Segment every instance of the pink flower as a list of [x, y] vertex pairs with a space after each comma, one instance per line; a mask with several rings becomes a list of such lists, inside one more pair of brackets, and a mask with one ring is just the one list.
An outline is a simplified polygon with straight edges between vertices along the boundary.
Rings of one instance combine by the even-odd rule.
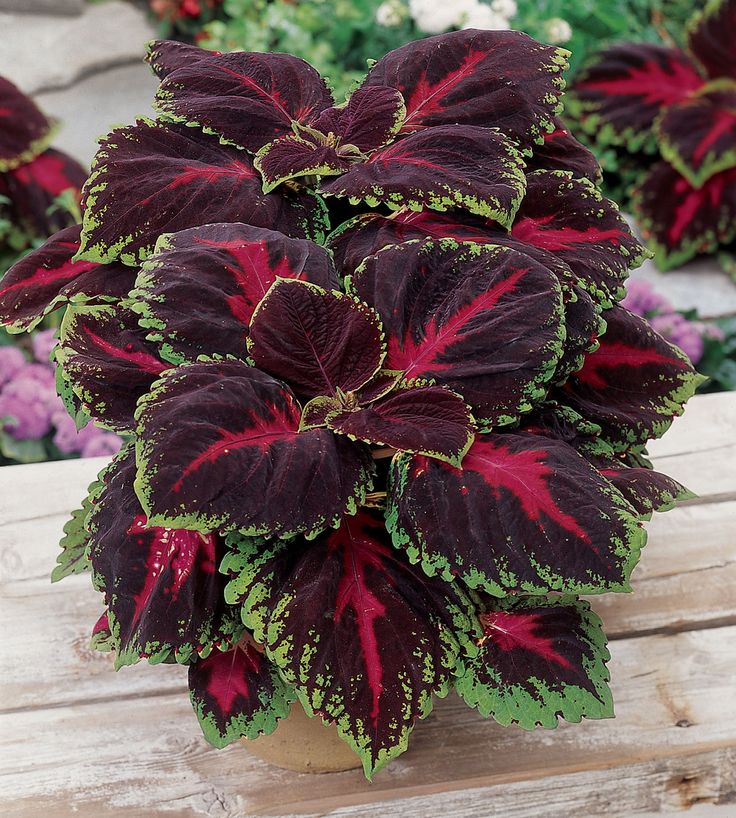
[[25, 356], [21, 350], [13, 346], [0, 346], [0, 386], [2, 386], [13, 378], [27, 363]]

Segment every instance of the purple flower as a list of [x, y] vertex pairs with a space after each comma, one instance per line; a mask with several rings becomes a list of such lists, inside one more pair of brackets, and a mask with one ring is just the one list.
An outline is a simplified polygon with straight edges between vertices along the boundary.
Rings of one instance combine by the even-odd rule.
[[34, 357], [39, 363], [49, 365], [51, 353], [57, 342], [54, 328], [37, 332], [32, 338], [32, 349]]
[[689, 321], [683, 316], [678, 313], [670, 313], [665, 315], [657, 315], [650, 319], [651, 326], [668, 340], [680, 348], [695, 365], [700, 360], [704, 351], [704, 342], [697, 325]]
[[66, 412], [56, 412], [52, 417], [52, 421], [56, 429], [53, 439], [53, 443], [62, 453], [67, 454], [77, 453], [81, 450], [81, 445], [79, 441], [79, 434], [74, 421]]
[[0, 386], [2, 386], [14, 377], [18, 371], [22, 369], [27, 363], [26, 358], [22, 351], [16, 347], [12, 346], [0, 346]]
[[37, 439], [44, 437], [51, 430], [51, 422], [48, 410], [42, 402], [38, 401], [34, 395], [26, 390], [13, 390], [6, 387], [0, 395], [0, 418], [11, 418], [3, 424], [3, 428], [13, 437], [18, 440]]
[[98, 434], [86, 443], [81, 452], [82, 457], [108, 456], [117, 453], [120, 449], [122, 445], [122, 439], [114, 433], [104, 431], [97, 429]]
[[670, 313], [674, 310], [670, 301], [655, 291], [653, 287], [649, 282], [641, 280], [630, 280], [627, 284], [627, 293], [621, 303], [626, 309], [643, 317], [650, 317], [662, 313]]

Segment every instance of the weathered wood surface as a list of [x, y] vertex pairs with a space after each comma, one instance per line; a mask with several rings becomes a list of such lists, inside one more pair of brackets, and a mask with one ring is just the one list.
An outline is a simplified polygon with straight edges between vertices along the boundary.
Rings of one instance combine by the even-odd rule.
[[235, 818], [260, 815], [419, 818], [439, 812], [458, 818], [546, 818], [676, 811], [703, 804], [736, 804], [736, 394], [699, 397], [652, 451], [656, 464], [698, 491], [699, 498], [649, 523], [650, 539], [634, 578], [635, 593], [592, 599], [613, 638], [611, 668], [617, 711], [616, 720], [560, 726], [559, 730], [529, 733], [484, 721], [453, 697], [438, 703], [432, 717], [416, 729], [411, 750], [366, 784], [359, 771], [319, 777], [282, 772], [251, 757], [239, 745], [218, 752], [203, 742], [185, 694], [185, 673], [183, 668], [138, 666], [113, 673], [108, 658], [87, 649], [88, 630], [100, 612], [99, 599], [85, 577], [73, 577], [53, 586], [48, 581], [62, 524], [104, 461], [81, 461], [0, 469], [0, 618], [5, 649], [0, 671], [0, 813], [4, 816], [149, 816]]

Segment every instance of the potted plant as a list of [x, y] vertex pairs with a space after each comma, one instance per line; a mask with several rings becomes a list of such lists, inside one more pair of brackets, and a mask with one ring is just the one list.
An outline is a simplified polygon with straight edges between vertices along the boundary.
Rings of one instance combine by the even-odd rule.
[[655, 254], [658, 266], [665, 271], [700, 255], [721, 251], [732, 258], [736, 232], [736, 53], [732, 45], [736, 36], [736, 0], [711, 0], [694, 13], [686, 27], [685, 49], [670, 44], [618, 43], [600, 53], [577, 77], [572, 90], [575, 117], [583, 132], [589, 133], [598, 149], [611, 148], [625, 163], [633, 158], [639, 172], [632, 193], [634, 213]]
[[684, 354], [619, 304], [628, 270], [646, 255], [611, 202], [597, 190], [598, 164], [559, 124], [566, 53], [516, 33], [466, 30], [410, 43], [378, 60], [346, 103], [337, 107], [318, 72], [290, 54], [214, 53], [167, 41], [152, 44], [148, 60], [162, 81], [155, 100], [160, 118], [117, 129], [103, 139], [84, 193], [84, 225], [64, 231], [8, 273], [16, 288], [0, 302], [3, 320], [19, 332], [54, 304], [67, 303], [56, 359], [67, 404], [128, 438], [67, 527], [61, 560], [69, 572], [89, 567], [106, 609], [94, 629], [95, 646], [114, 649], [116, 668], [143, 660], [187, 664], [192, 702], [206, 737], [216, 746], [272, 732], [293, 704], [333, 725], [370, 775], [405, 750], [411, 730], [451, 688], [485, 716], [527, 728], [613, 715], [602, 624], [579, 595], [626, 590], [645, 538], [643, 520], [689, 495], [681, 485], [650, 468], [645, 443], [665, 431], [700, 381]]

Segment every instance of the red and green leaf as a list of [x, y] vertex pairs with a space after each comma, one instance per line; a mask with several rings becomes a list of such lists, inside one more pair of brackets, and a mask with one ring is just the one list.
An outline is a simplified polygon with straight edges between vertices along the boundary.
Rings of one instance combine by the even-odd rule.
[[137, 492], [152, 524], [188, 528], [207, 533], [218, 530], [239, 530], [251, 536], [263, 535], [285, 537], [302, 532], [309, 535], [338, 524], [344, 513], [354, 513], [370, 489], [373, 467], [368, 448], [322, 428], [299, 432], [301, 409], [292, 392], [283, 383], [240, 361], [226, 360], [187, 364], [166, 374], [139, 404]]
[[388, 246], [412, 240], [430, 238], [440, 239], [447, 238], [462, 242], [473, 242], [481, 244], [498, 244], [509, 247], [530, 256], [553, 272], [561, 283], [572, 284], [575, 278], [570, 269], [562, 259], [538, 247], [515, 238], [493, 221], [458, 210], [446, 213], [427, 211], [415, 212], [402, 209], [388, 217], [374, 213], [356, 216], [341, 225], [328, 238], [328, 244], [343, 275], [349, 275], [369, 256]]
[[706, 85], [700, 92], [664, 111], [657, 123], [658, 144], [663, 158], [685, 177], [694, 188], [699, 188], [715, 174], [736, 166], [736, 81]]
[[538, 171], [527, 176], [528, 186], [527, 193], [512, 228], [512, 237], [546, 251], [565, 262], [578, 280], [607, 306], [620, 295], [629, 270], [639, 265], [648, 255], [647, 251], [634, 236], [614, 203], [603, 197], [599, 190], [586, 179], [572, 179], [569, 173], [557, 171]]
[[156, 664], [172, 657], [179, 662], [187, 662], [196, 655], [206, 655], [215, 647], [223, 647], [238, 639], [242, 630], [236, 609], [226, 605], [224, 598], [225, 578], [217, 571], [225, 546], [216, 534], [150, 526], [133, 489], [136, 471], [134, 446], [130, 445], [120, 452], [100, 477], [104, 486], [96, 497], [88, 522], [91, 533], [89, 553], [96, 585], [104, 590], [108, 613], [109, 628], [117, 647], [116, 667], [135, 663], [143, 657]]
[[156, 95], [156, 109], [171, 120], [197, 126], [230, 144], [254, 152], [273, 140], [292, 131], [292, 122], [307, 124], [333, 103], [332, 97], [324, 81], [316, 70], [303, 60], [288, 54], [239, 52], [219, 55], [212, 54], [205, 59], [188, 61], [166, 75]]
[[664, 270], [679, 266], [698, 255], [714, 253], [721, 244], [727, 244], [736, 239], [736, 168], [731, 168], [711, 176], [700, 188], [694, 188], [672, 165], [662, 161], [654, 165], [633, 193], [634, 212], [642, 232], [654, 252], [658, 266]]
[[340, 390], [345, 393], [353, 392], [368, 382], [381, 367], [385, 354], [381, 324], [375, 311], [357, 299], [336, 291], [329, 291], [309, 282], [280, 280], [273, 285], [254, 312], [248, 342], [250, 356], [257, 367], [286, 382], [300, 395], [309, 398], [326, 395], [333, 396]]
[[65, 229], [49, 238], [43, 245], [27, 254], [8, 270], [0, 283], [0, 319], [10, 332], [30, 331], [36, 327], [46, 315], [64, 304], [97, 301], [116, 301], [126, 296], [134, 284], [136, 271], [119, 264], [102, 265], [87, 261], [73, 262], [72, 259], [79, 249], [80, 224]]
[[45, 149], [53, 136], [53, 125], [39, 109], [31, 98], [21, 92], [15, 85], [5, 78], [0, 77], [0, 173], [4, 173], [30, 161]]
[[288, 683], [294, 685], [306, 711], [335, 723], [339, 733], [360, 756], [368, 777], [406, 749], [412, 726], [432, 710], [432, 695], [445, 696], [458, 669], [461, 646], [473, 628], [468, 612], [470, 608], [459, 587], [423, 575], [392, 547], [381, 520], [363, 511], [354, 517], [346, 517], [339, 530], [322, 534], [311, 543], [301, 539], [288, 543], [274, 543], [266, 548], [244, 541], [236, 542], [239, 551], [227, 557], [222, 568], [235, 576], [226, 593], [231, 602], [243, 602], [244, 618]]
[[169, 366], [159, 356], [156, 347], [145, 338], [145, 331], [138, 326], [137, 317], [129, 308], [111, 304], [98, 306], [73, 305], [68, 308], [62, 322], [56, 356], [66, 378], [89, 415], [106, 427], [119, 432], [131, 432], [135, 427], [134, 416], [137, 400], [149, 390], [154, 382]]
[[247, 154], [185, 126], [140, 120], [135, 126], [115, 130], [101, 142], [93, 172], [85, 188], [86, 209], [84, 219], [81, 257], [93, 261], [107, 262], [120, 258], [124, 263], [133, 264], [151, 254], [159, 235], [210, 223], [239, 222], [275, 230], [296, 238], [320, 238], [326, 226], [324, 206], [311, 194], [286, 191], [264, 195], [261, 189], [261, 179]]
[[552, 273], [529, 257], [507, 248], [491, 245], [459, 244], [453, 240], [410, 242], [384, 250], [368, 258], [347, 283], [348, 289], [377, 310], [389, 341], [385, 367], [402, 371], [407, 379], [432, 379], [458, 392], [470, 406], [481, 430], [513, 421], [543, 398], [562, 351], [564, 334], [561, 286]]
[[149, 330], [148, 338], [158, 343], [164, 358], [177, 364], [187, 360], [194, 361], [200, 355], [233, 355], [246, 358], [246, 340], [254, 310], [274, 282], [284, 278], [306, 280], [329, 289], [338, 289], [339, 283], [329, 252], [311, 242], [292, 238], [271, 230], [240, 224], [211, 224], [160, 237], [154, 254], [143, 265], [130, 298], [137, 299], [132, 308], [141, 316], [140, 325]]
[[339, 175], [349, 170], [351, 166], [349, 159], [340, 155], [334, 146], [310, 139], [306, 139], [292, 134], [281, 137], [267, 144], [259, 150], [254, 159], [254, 166], [263, 178], [263, 192], [268, 193], [287, 181], [307, 176], [316, 177]]
[[221, 748], [241, 738], [254, 739], [261, 735], [273, 733], [280, 719], [288, 715], [291, 702], [295, 699], [295, 693], [281, 680], [275, 665], [246, 637], [225, 653], [215, 649], [207, 656], [191, 664], [189, 668], [189, 682], [190, 698], [205, 738], [217, 748]]
[[549, 592], [592, 593], [628, 589], [628, 581], [646, 536], [631, 508], [619, 492], [567, 443], [528, 432], [479, 435], [462, 462], [462, 469], [419, 455], [398, 454], [392, 464], [386, 522], [397, 546], [406, 549], [412, 562], [420, 562], [425, 571], [450, 581], [458, 575], [471, 588], [481, 588], [494, 595]]
[[432, 126], [454, 124], [496, 127], [527, 148], [553, 127], [553, 117], [560, 107], [559, 99], [565, 84], [561, 74], [567, 66], [566, 51], [536, 42], [521, 32], [465, 30], [411, 42], [389, 53], [372, 67], [362, 87], [387, 86], [399, 90], [405, 99], [406, 116], [401, 132], [408, 133]]
[[590, 609], [588, 604], [573, 597], [526, 597], [501, 602], [488, 600], [480, 619], [483, 630], [478, 654], [468, 662], [466, 672], [456, 685], [457, 691], [469, 706], [477, 708], [484, 717], [490, 716], [502, 725], [518, 724], [525, 729], [557, 727], [559, 717], [569, 722], [579, 722], [584, 718], [611, 718], [614, 714], [606, 663], [610, 658], [601, 621]]
[[461, 397], [446, 387], [433, 385], [406, 385], [395, 389], [386, 396], [366, 406], [346, 407], [327, 414], [325, 420], [327, 427], [351, 438], [382, 446], [389, 446], [398, 450], [422, 453], [459, 466], [474, 438], [472, 414]]
[[595, 155], [572, 135], [561, 119], [555, 118], [555, 130], [544, 134], [542, 145], [535, 146], [532, 157], [526, 159], [526, 169], [527, 173], [537, 170], [559, 170], [571, 172], [574, 178], [585, 178], [595, 184], [599, 183], [601, 179], [601, 168]]
[[695, 14], [688, 25], [687, 49], [711, 78], [728, 77], [736, 80], [736, 53], [734, 53], [733, 40], [736, 29], [736, 2], [732, 0], [707, 0], [700, 11]]
[[600, 473], [616, 487], [642, 518], [649, 519], [653, 512], [663, 512], [671, 509], [681, 502], [697, 496], [672, 478], [653, 469], [629, 465], [618, 457], [600, 457], [592, 461], [598, 466]]
[[390, 142], [402, 126], [406, 112], [402, 94], [394, 88], [378, 86], [361, 87], [352, 93], [347, 103], [324, 110], [311, 126], [324, 135], [335, 134], [342, 146], [354, 146], [362, 152], [371, 152]]
[[578, 75], [572, 88], [573, 106], [584, 129], [603, 144], [625, 145], [632, 153], [653, 148], [653, 123], [662, 109], [682, 101], [703, 85], [704, 80], [686, 55], [677, 49], [660, 45], [639, 43], [620, 43], [605, 50]]
[[147, 43], [145, 61], [148, 62], [154, 74], [161, 80], [165, 79], [168, 75], [180, 68], [190, 66], [195, 62], [214, 56], [219, 56], [221, 52], [206, 50], [194, 45], [172, 40], [154, 40]]
[[644, 444], [651, 438], [658, 438], [665, 432], [674, 418], [683, 412], [685, 403], [704, 379], [695, 373], [686, 355], [655, 332], [646, 320], [629, 312], [620, 305], [602, 314], [608, 326], [598, 349], [587, 356], [583, 368], [571, 376], [560, 394], [560, 400], [566, 402], [583, 416], [601, 427], [605, 438], [621, 450]]
[[331, 196], [346, 197], [352, 202], [366, 201], [371, 207], [384, 204], [393, 209], [407, 208], [418, 211], [426, 208], [442, 211], [457, 207], [494, 220], [506, 226], [510, 225], [523, 197], [525, 189], [524, 163], [513, 142], [499, 132], [484, 127], [446, 125], [431, 128], [406, 137], [373, 153], [366, 161], [356, 164], [346, 173], [321, 185], [321, 193]]

